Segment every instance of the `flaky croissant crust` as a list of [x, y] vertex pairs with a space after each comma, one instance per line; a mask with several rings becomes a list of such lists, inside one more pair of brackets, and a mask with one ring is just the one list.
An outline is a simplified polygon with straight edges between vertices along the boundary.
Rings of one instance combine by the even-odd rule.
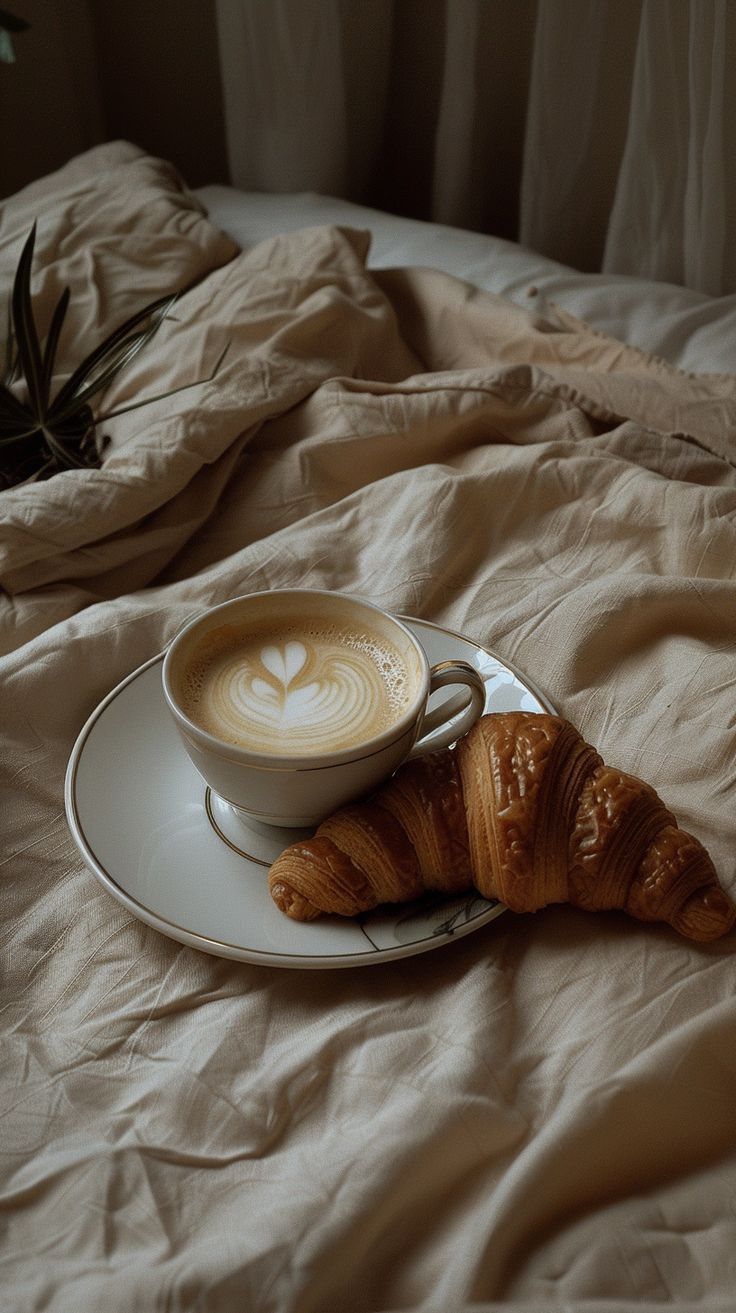
[[409, 901], [432, 889], [454, 894], [475, 888], [487, 899], [498, 899], [515, 912], [531, 912], [553, 903], [566, 902], [585, 910], [622, 909], [641, 921], [665, 921], [687, 938], [705, 942], [726, 933], [736, 921], [736, 909], [720, 886], [710, 856], [696, 838], [678, 828], [675, 819], [649, 784], [607, 765], [567, 720], [547, 714], [510, 712], [485, 715], [453, 749], [429, 754], [406, 764], [371, 799], [342, 809], [320, 825], [313, 838], [290, 845], [270, 868], [269, 887], [274, 901], [289, 917], [305, 921], [327, 912], [350, 917], [384, 903]]

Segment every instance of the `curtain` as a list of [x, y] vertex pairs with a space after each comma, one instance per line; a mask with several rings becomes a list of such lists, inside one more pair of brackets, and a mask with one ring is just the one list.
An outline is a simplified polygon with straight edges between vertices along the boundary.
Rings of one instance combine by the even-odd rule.
[[736, 225], [736, 12], [732, 0], [702, 0], [664, 5], [648, 0], [643, 9], [634, 70], [629, 129], [606, 239], [603, 268], [616, 272], [633, 272], [682, 284], [713, 295], [736, 291], [736, 261], [730, 229]]
[[714, 295], [736, 291], [736, 260], [729, 234], [736, 225], [736, 59], [736, 6], [732, 0], [513, 0], [295, 0], [216, 0], [229, 165], [232, 183], [246, 190], [323, 192], [403, 214], [512, 238], [580, 270], [633, 274], [681, 284]]
[[713, 295], [736, 291], [736, 263], [729, 229], [736, 226], [736, 8], [729, 0], [539, 0], [523, 166], [520, 240], [567, 263], [611, 273], [633, 274], [679, 284]]

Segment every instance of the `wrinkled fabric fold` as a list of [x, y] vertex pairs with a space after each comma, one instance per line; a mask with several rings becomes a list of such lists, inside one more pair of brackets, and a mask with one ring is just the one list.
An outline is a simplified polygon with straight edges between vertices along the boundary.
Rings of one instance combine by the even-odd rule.
[[[111, 449], [103, 468], [4, 493], [0, 531], [0, 710], [4, 739], [0, 778], [4, 1057], [0, 1079], [0, 1201], [4, 1295], [17, 1311], [272, 1310], [282, 1313], [496, 1312], [634, 1313], [730, 1307], [736, 1234], [734, 936], [697, 948], [663, 927], [560, 908], [499, 919], [447, 948], [368, 969], [299, 972], [220, 960], [173, 943], [138, 921], [97, 883], [77, 853], [63, 816], [63, 773], [77, 733], [103, 696], [166, 643], [193, 612], [237, 594], [281, 585], [337, 588], [465, 633], [521, 667], [612, 765], [650, 781], [683, 824], [709, 848], [723, 885], [736, 894], [733, 695], [736, 532], [733, 377], [691, 377], [570, 321], [537, 319], [507, 302], [432, 271], [366, 272], [367, 234], [324, 226], [279, 237], [239, 254], [156, 166], [154, 196], [135, 214], [98, 161], [81, 159], [68, 177], [6, 203], [0, 230], [19, 235], [31, 207], [64, 214], [81, 188], [115, 257], [108, 296], [89, 291], [97, 331], [139, 267], [125, 237], [150, 228], [177, 268], [142, 263], [152, 282], [197, 275], [152, 349], [119, 378], [106, 406], [186, 382], [231, 344], [215, 381], [110, 422]], [[69, 278], [88, 242], [46, 222], [54, 280]], [[118, 166], [153, 169], [126, 146]]]

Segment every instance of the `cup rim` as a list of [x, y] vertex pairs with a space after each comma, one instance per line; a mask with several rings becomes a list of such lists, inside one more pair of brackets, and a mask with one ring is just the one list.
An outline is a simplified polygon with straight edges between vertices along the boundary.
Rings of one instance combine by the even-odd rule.
[[[232, 762], [273, 771], [320, 769], [360, 761], [390, 747], [409, 732], [414, 721], [417, 734], [420, 728], [422, 707], [426, 700], [429, 686], [430, 668], [427, 655], [419, 640], [398, 616], [358, 596], [336, 590], [288, 587], [262, 590], [229, 598], [192, 616], [176, 634], [166, 650], [162, 667], [162, 686], [165, 700], [181, 729], [202, 748]], [[417, 654], [422, 672], [421, 684], [413, 701], [387, 729], [350, 747], [327, 753], [312, 753], [299, 756], [280, 753], [265, 753], [225, 741], [196, 724], [179, 706], [172, 691], [170, 675], [176, 655], [186, 637], [207, 619], [221, 612], [253, 599], [286, 595], [302, 598], [318, 597], [343, 600], [357, 605], [386, 619], [404, 634]]]

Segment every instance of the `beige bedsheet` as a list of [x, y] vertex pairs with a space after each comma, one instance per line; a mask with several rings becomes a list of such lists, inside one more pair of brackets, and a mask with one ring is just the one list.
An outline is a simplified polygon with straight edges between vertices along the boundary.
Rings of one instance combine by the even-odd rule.
[[163, 646], [192, 611], [237, 593], [289, 584], [338, 588], [466, 632], [520, 666], [613, 762], [648, 779], [710, 849], [724, 885], [736, 894], [736, 556], [736, 381], [685, 376], [564, 318], [553, 324], [431, 271], [365, 273], [366, 233], [320, 228], [277, 238], [241, 255], [213, 229], [167, 167], [113, 143], [12, 199], [0, 210], [0, 292], [4, 292], [24, 233], [38, 214], [43, 298], [70, 277], [81, 299], [75, 337], [87, 339], [157, 293], [196, 281], [156, 340], [105, 399], [108, 409], [206, 374], [227, 341], [229, 351], [217, 380], [110, 422], [111, 451], [103, 468], [11, 491], [0, 498], [3, 1058], [0, 1074], [0, 1305], [14, 1312], [177, 1313], [553, 1310], [581, 1313], [736, 1307], [736, 936], [697, 948], [663, 927], [558, 907], [523, 918], [508, 914], [449, 947], [386, 965], [334, 972], [281, 970], [226, 961], [185, 948], [139, 923], [98, 885], [75, 850], [63, 814], [64, 767], [78, 730], [105, 692]]

